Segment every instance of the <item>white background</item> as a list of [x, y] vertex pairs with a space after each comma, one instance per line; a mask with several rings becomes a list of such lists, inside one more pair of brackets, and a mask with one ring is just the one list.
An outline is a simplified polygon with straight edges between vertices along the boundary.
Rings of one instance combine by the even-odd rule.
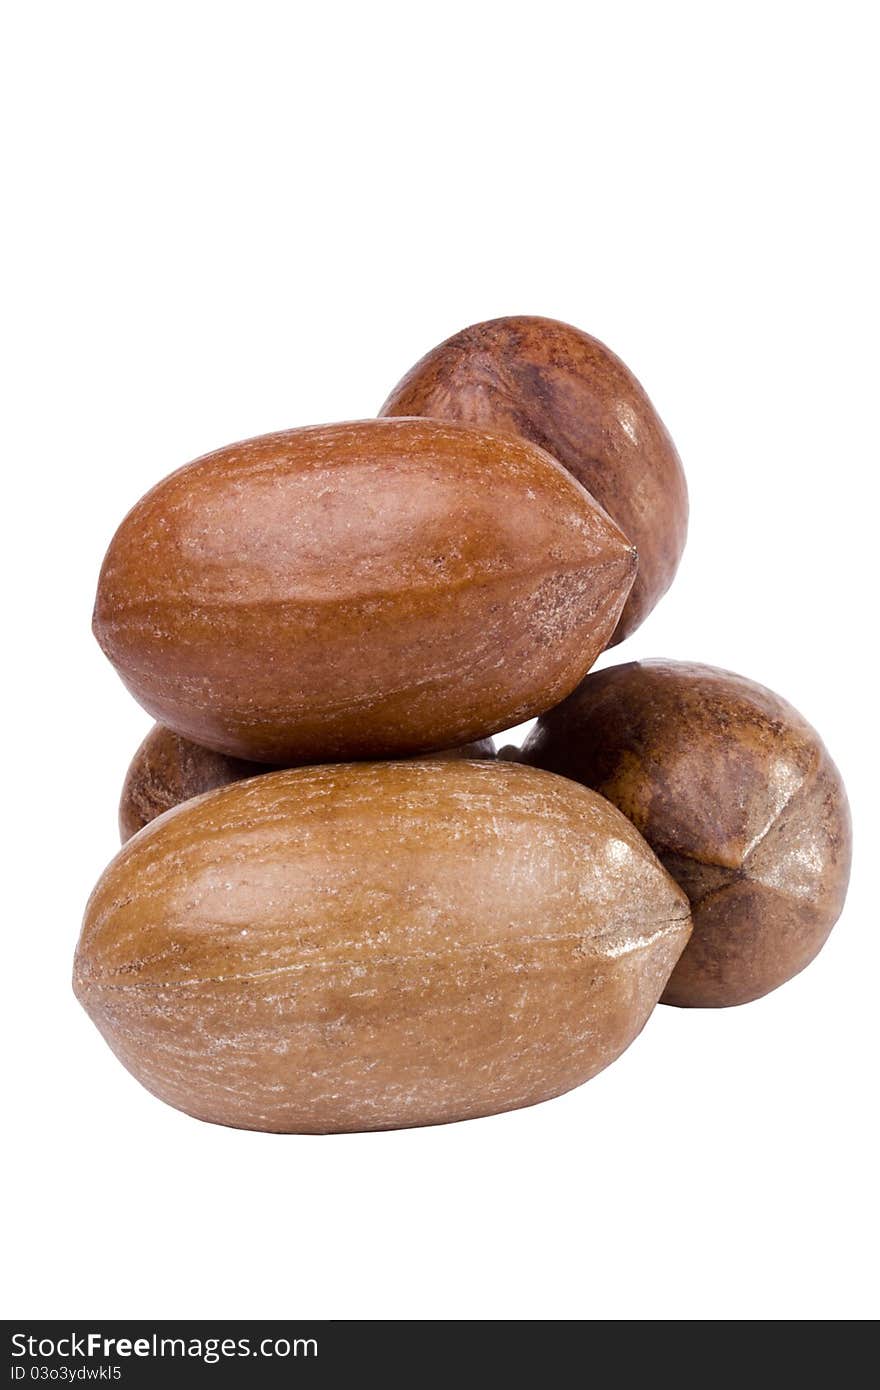
[[[878, 929], [876, 899], [877, 242], [871, 4], [479, 4], [57, 3], [8, 8], [0, 87], [5, 112], [3, 534], [5, 614], [3, 1006], [6, 1062], [6, 1315], [567, 1319], [846, 1319], [876, 1315]], [[470, 322], [509, 312], [562, 317], [606, 340], [639, 374], [677, 441], [690, 480], [692, 533], [677, 582], [655, 613], [611, 660], [660, 655], [722, 664], [766, 683], [793, 701], [823, 734], [851, 789], [857, 859], [846, 912], [821, 957], [799, 979], [754, 1005], [715, 1013], [660, 1008], [628, 1054], [585, 1088], [532, 1110], [434, 1130], [329, 1138], [272, 1137], [205, 1126], [156, 1102], [121, 1069], [71, 995], [70, 968], [83, 902], [116, 845], [116, 802], [125, 765], [150, 722], [128, 697], [88, 632], [102, 552], [126, 509], [161, 475], [213, 446], [280, 427], [374, 414], [401, 373], [429, 347]]]

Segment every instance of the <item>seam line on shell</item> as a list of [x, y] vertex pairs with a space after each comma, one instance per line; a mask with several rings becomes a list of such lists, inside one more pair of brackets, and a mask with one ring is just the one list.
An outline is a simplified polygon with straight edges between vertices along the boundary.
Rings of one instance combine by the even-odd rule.
[[[234, 974], [182, 979], [162, 982], [120, 978], [126, 972], [116, 971], [109, 975], [100, 975], [94, 972], [78, 977], [78, 983], [116, 989], [164, 989], [216, 983], [244, 982], [307, 970], [311, 968], [341, 970], [365, 965], [365, 958], [324, 960], [317, 957], [310, 960], [295, 962], [265, 970]], [[667, 927], [689, 921], [690, 911], [658, 922], [655, 930], [623, 941], [620, 945], [606, 950], [608, 956], [615, 958], [653, 944], [664, 932]], [[542, 944], [572, 944], [599, 948], [609, 935], [587, 938], [577, 934], [566, 934], [559, 936], [532, 937], [519, 939], [514, 945], [524, 947]], [[405, 961], [443, 959], [447, 952], [439, 951], [377, 956], [369, 960], [370, 965], [377, 966], [390, 963], [399, 964]], [[511, 945], [496, 943], [481, 943], [472, 945], [455, 945], [454, 950], [461, 955], [490, 951], [511, 951]]]
[[[613, 539], [597, 546], [597, 554], [576, 563], [566, 563], [549, 568], [542, 564], [521, 573], [514, 569], [512, 562], [500, 570], [476, 575], [465, 575], [438, 588], [429, 582], [407, 586], [406, 597], [423, 594], [440, 595], [444, 601], [453, 601], [462, 590], [490, 589], [509, 584], [512, 577], [518, 582], [528, 581], [535, 587], [546, 581], [565, 576], [589, 573], [591, 579], [609, 570], [629, 574], [633, 548], [621, 546], [616, 550]], [[240, 611], [287, 608], [295, 618], [303, 609], [333, 606], [342, 608], [365, 604], [387, 607], [400, 599], [400, 591], [389, 587], [350, 595], [306, 595], [298, 594], [245, 600], [232, 597], [207, 598], [184, 594], [189, 610], [202, 610], [209, 613], [219, 609]], [[181, 594], [175, 593], [174, 598], [153, 594], [130, 601], [117, 611], [118, 615], [102, 615], [99, 624], [101, 635], [112, 636], [125, 626], [138, 619], [151, 626], [150, 615], [157, 609], [174, 609], [180, 606]], [[131, 662], [131, 670], [150, 672], [149, 663], [141, 669]]]
[[807, 770], [799, 783], [791, 792], [785, 801], [771, 817], [763, 829], [749, 844], [744, 851], [742, 866], [747, 874], [747, 860], [771, 832], [794, 802], [809, 786], [814, 780], [821, 764], [821, 753], [817, 750], [812, 764]]

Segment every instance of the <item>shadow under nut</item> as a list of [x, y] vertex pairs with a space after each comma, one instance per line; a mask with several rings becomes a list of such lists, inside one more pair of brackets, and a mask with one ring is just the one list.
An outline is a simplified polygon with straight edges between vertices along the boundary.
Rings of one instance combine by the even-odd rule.
[[615, 1059], [640, 1032], [691, 931], [686, 899], [632, 826], [608, 802], [563, 779], [509, 763], [428, 760], [303, 768], [256, 777], [210, 793], [142, 830], [108, 867], [90, 899], [73, 968], [76, 995], [122, 1063], [157, 1097], [203, 1120], [251, 1129], [310, 1133], [381, 1129], [455, 1121], [533, 1104], [578, 1086]]
[[[229, 757], [194, 743], [157, 724], [140, 745], [128, 769], [123, 786], [119, 809], [120, 838], [123, 843], [158, 816], [194, 797], [247, 778], [266, 774], [271, 769], [264, 764]], [[490, 759], [495, 757], [495, 742], [490, 738], [427, 755], [433, 759]]]
[[636, 554], [619, 529], [550, 456], [527, 442], [433, 420], [370, 420], [281, 432], [236, 444], [196, 461], [161, 482], [130, 511], [112, 540], [100, 574], [93, 624], [98, 641], [131, 692], [156, 719], [184, 737], [235, 758], [285, 765], [416, 754], [481, 738], [552, 705], [577, 684], [607, 641], [634, 579]]
[[632, 820], [691, 899], [694, 934], [667, 986], [662, 1001], [682, 1006], [719, 1007], [744, 1003], [768, 993], [800, 972], [817, 955], [842, 910], [850, 872], [851, 836], [849, 809], [841, 777], [817, 733], [787, 702], [760, 685], [732, 673], [699, 665], [660, 660], [618, 666], [590, 675], [570, 697], [540, 718], [522, 750], [527, 763], [566, 775], [608, 797]]
[[435, 348], [417, 363], [394, 389], [380, 412], [385, 416], [420, 415], [502, 430], [532, 441], [556, 457], [608, 512], [638, 549], [639, 571], [610, 644], [618, 642], [637, 628], [669, 586], [677, 570], [686, 539], [689, 502], [684, 474], [675, 445], [642, 387], [623, 362], [597, 339], [565, 323], [538, 317], [513, 316], [472, 325]]

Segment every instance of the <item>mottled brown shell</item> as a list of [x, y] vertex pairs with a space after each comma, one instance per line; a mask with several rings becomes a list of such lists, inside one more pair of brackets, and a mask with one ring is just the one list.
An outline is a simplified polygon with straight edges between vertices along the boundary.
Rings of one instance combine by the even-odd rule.
[[107, 869], [89, 901], [74, 968], [75, 993], [122, 1062], [154, 1095], [200, 1118], [239, 1127], [288, 1132], [367, 1130], [455, 1121], [536, 1103], [576, 1087], [612, 1061], [641, 1031], [690, 933], [687, 901], [630, 823], [606, 801], [564, 779], [512, 764], [438, 760], [303, 768], [242, 781], [178, 807], [133, 838]]
[[526, 441], [427, 420], [375, 420], [282, 432], [233, 445], [196, 461], [164, 480], [137, 504], [117, 530], [101, 570], [93, 624], [96, 637], [132, 693], [153, 716], [182, 736], [233, 757], [283, 765], [417, 753], [479, 739], [547, 708], [574, 687], [606, 643], [632, 584], [637, 558], [618, 528], [551, 457]]
[[763, 687], [732, 673], [704, 666], [666, 661], [649, 661], [613, 667], [589, 676], [568, 699], [540, 719], [524, 745], [523, 757], [530, 764], [569, 776], [609, 798], [632, 820], [691, 899], [694, 933], [664, 993], [664, 1002], [688, 1006], [724, 1006], [747, 1002], [771, 991], [802, 970], [819, 951], [841, 911], [848, 883], [851, 853], [850, 816], [841, 777], [816, 732], [787, 702]]
[[[268, 771], [267, 765], [229, 757], [194, 743], [157, 724], [140, 745], [128, 769], [123, 786], [119, 809], [120, 837], [123, 843], [152, 820], [186, 800], [246, 778], [264, 774]], [[492, 759], [495, 755], [494, 740], [489, 738], [454, 748], [425, 755], [433, 759]]]
[[639, 571], [610, 645], [619, 641], [637, 628], [672, 582], [686, 539], [688, 508], [687, 490], [680, 459], [669, 435], [641, 385], [622, 361], [598, 340], [569, 325], [542, 317], [505, 317], [473, 325], [429, 352], [392, 391], [381, 412], [385, 416], [426, 416], [508, 431], [538, 444], [564, 464], [620, 526], [639, 551]]

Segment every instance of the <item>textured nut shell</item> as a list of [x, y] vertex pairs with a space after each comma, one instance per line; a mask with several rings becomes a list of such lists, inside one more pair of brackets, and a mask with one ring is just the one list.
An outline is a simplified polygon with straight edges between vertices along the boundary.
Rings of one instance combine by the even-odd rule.
[[225, 448], [177, 471], [145, 496], [121, 523], [103, 564], [95, 609], [94, 634], [132, 693], [155, 718], [189, 739], [233, 756], [284, 765], [415, 753], [471, 741], [518, 722], [557, 701], [577, 684], [606, 642], [632, 583], [636, 555], [617, 527], [553, 459], [525, 441], [431, 421], [375, 420], [281, 432]]
[[631, 825], [606, 801], [564, 779], [512, 764], [440, 760], [316, 767], [271, 773], [215, 791], [166, 815], [133, 839], [109, 866], [89, 901], [74, 968], [75, 993], [124, 1065], [156, 1096], [200, 1118], [240, 1127], [289, 1132], [364, 1130], [447, 1122], [529, 1105], [576, 1087], [612, 1061], [638, 1034], [656, 1002], [691, 930], [686, 899]]
[[729, 672], [694, 664], [650, 661], [613, 667], [589, 676], [567, 700], [541, 718], [526, 741], [523, 756], [531, 764], [570, 776], [612, 800], [636, 825], [691, 899], [695, 930], [663, 996], [665, 1002], [686, 1006], [725, 1006], [747, 1002], [771, 991], [802, 970], [818, 952], [842, 910], [849, 876], [852, 841], [848, 803], [840, 775], [815, 731], [789, 704], [765, 688]]
[[686, 483], [677, 450], [644, 390], [623, 362], [598, 340], [566, 324], [540, 317], [506, 317], [468, 327], [427, 354], [392, 391], [381, 412], [385, 416], [422, 415], [509, 431], [540, 445], [566, 466], [620, 526], [639, 551], [638, 574], [613, 638], [616, 643], [637, 628], [672, 582], [686, 539], [688, 508]]
[[[157, 724], [142, 742], [130, 764], [124, 783], [119, 808], [120, 837], [123, 843], [152, 820], [186, 800], [246, 778], [267, 773], [267, 765], [229, 757], [194, 743]], [[494, 741], [490, 738], [427, 755], [433, 759], [492, 759], [495, 755]]]

